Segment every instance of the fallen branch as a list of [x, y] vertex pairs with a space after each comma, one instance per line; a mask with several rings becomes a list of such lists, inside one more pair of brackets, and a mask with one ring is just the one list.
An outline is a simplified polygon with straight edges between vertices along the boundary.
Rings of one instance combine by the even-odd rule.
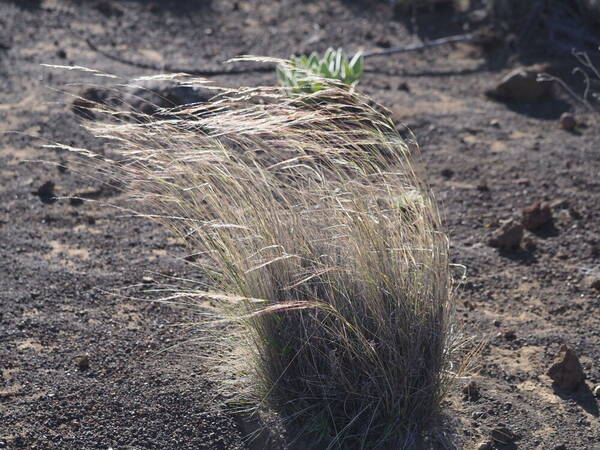
[[[185, 73], [198, 76], [235, 75], [260, 72], [264, 73], [273, 71], [272, 66], [259, 66], [218, 70], [202, 70], [194, 68], [186, 68], [178, 67], [166, 64], [161, 66], [147, 62], [131, 60], [119, 55], [111, 53], [96, 46], [90, 39], [85, 39], [86, 42], [90, 49], [114, 61], [124, 64], [140, 68], [164, 72], [179, 73]], [[367, 58], [409, 52], [418, 51], [433, 47], [459, 42], [471, 41], [475, 39], [475, 35], [471, 34], [463, 34], [429, 41], [424, 43], [392, 48], [381, 51], [376, 51], [364, 53], [364, 57]]]
[[202, 70], [194, 68], [183, 68], [174, 66], [167, 64], [161, 66], [147, 62], [131, 60], [121, 56], [110, 53], [98, 47], [88, 39], [85, 40], [90, 49], [102, 55], [111, 60], [135, 67], [163, 72], [178, 73], [186, 73], [191, 75], [202, 76], [229, 75], [236, 75], [254, 72], [271, 72], [274, 70], [270, 67], [266, 67], [262, 66], [258, 67], [247, 67], [243, 69], [234, 69], [236, 68], [221, 70]]
[[389, 49], [364, 53], [364, 58], [380, 56], [423, 50], [429, 48], [459, 42], [473, 41], [475, 38], [474, 34], [469, 33], [467, 34], [457, 35], [430, 41], [420, 44], [416, 44], [400, 47], [394, 47]]

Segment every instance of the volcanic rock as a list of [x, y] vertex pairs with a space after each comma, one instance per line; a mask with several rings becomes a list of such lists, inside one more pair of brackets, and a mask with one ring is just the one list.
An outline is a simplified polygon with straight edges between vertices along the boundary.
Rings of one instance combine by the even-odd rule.
[[585, 288], [592, 289], [600, 291], [600, 277], [598, 276], [591, 275], [586, 277], [585, 277], [583, 281], [583, 284]]
[[48, 181], [38, 187], [39, 188], [35, 191], [31, 194], [37, 195], [43, 203], [48, 204], [54, 203], [57, 199], [55, 193], [55, 183], [52, 181]]
[[566, 391], [572, 391], [576, 390], [585, 378], [585, 374], [577, 356], [574, 351], [565, 345], [561, 345], [560, 353], [553, 365], [548, 369], [547, 374], [553, 381], [554, 386]]
[[577, 125], [577, 122], [573, 114], [566, 112], [561, 115], [561, 116], [559, 120], [560, 127], [566, 131], [570, 131], [568, 132], [574, 131]]
[[479, 443], [478, 443], [475, 448], [477, 450], [492, 450], [493, 448], [493, 442], [489, 441], [483, 441]]
[[513, 249], [519, 247], [521, 241], [523, 237], [523, 226], [511, 219], [500, 226], [493, 234], [487, 242], [490, 246], [499, 248], [505, 250]]
[[177, 106], [191, 104], [207, 102], [214, 95], [211, 91], [197, 87], [179, 85], [173, 82], [158, 80], [148, 80], [150, 81], [136, 82], [129, 87], [128, 91], [124, 97], [123, 102], [130, 109], [135, 112], [150, 115], [156, 114], [162, 108], [172, 108]]
[[544, 226], [552, 221], [552, 213], [549, 204], [545, 202], [539, 202], [522, 209], [522, 223], [524, 228], [530, 231], [534, 231]]
[[538, 75], [546, 71], [546, 67], [539, 65], [517, 68], [504, 75], [496, 87], [487, 91], [486, 95], [496, 100], [521, 103], [534, 103], [542, 101], [550, 97], [552, 90], [552, 82], [538, 80]]
[[76, 364], [79, 370], [85, 371], [85, 370], [89, 369], [90, 366], [89, 357], [86, 353], [77, 359]]
[[462, 391], [464, 395], [463, 399], [470, 401], [475, 401], [479, 399], [480, 398], [480, 394], [478, 386], [476, 382], [471, 380], [468, 384], [463, 387]]
[[492, 430], [490, 435], [493, 441], [500, 444], [509, 444], [514, 441], [518, 437], [505, 425], [499, 422]]

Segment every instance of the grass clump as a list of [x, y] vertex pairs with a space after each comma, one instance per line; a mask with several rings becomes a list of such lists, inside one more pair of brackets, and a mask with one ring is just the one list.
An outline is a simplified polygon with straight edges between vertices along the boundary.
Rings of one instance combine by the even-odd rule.
[[[102, 160], [108, 174], [121, 180], [141, 203], [146, 214], [165, 224], [202, 258], [198, 262], [211, 281], [211, 291], [198, 294], [212, 298], [218, 312], [233, 324], [223, 336], [230, 350], [217, 358], [235, 375], [240, 403], [275, 409], [296, 434], [315, 448], [408, 448], [416, 446], [421, 436], [436, 426], [442, 400], [456, 374], [450, 369], [455, 336], [452, 326], [452, 304], [447, 241], [434, 200], [415, 165], [414, 157], [388, 118], [372, 108], [368, 99], [338, 83], [321, 77], [322, 90], [289, 98], [280, 88], [265, 87], [224, 90], [208, 105], [192, 105], [170, 110], [168, 120], [149, 119], [141, 123], [88, 123], [93, 133], [112, 140], [118, 158]], [[186, 79], [187, 84], [204, 84], [203, 80]], [[278, 62], [291, 71], [294, 66]]]

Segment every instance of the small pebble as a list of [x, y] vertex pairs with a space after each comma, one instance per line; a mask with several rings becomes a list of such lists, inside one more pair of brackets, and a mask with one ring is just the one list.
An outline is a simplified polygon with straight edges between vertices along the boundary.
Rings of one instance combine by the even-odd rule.
[[475, 448], [477, 450], [492, 450], [493, 446], [493, 443], [490, 441], [483, 441], [479, 443], [478, 443]]
[[504, 331], [503, 337], [508, 340], [511, 340], [516, 339], [516, 331], [512, 329], [511, 329]]
[[486, 415], [487, 414], [483, 411], [476, 411], [472, 413], [471, 416], [472, 419], [477, 420], [485, 417]]
[[583, 281], [583, 284], [586, 289], [590, 289], [599, 290], [600, 292], [600, 277], [598, 276], [591, 275], [586, 277], [585, 277]]
[[550, 206], [547, 202], [539, 202], [522, 209], [522, 224], [525, 229], [532, 231], [534, 231], [552, 222], [552, 214]]
[[519, 247], [523, 236], [523, 225], [512, 220], [509, 220], [501, 225], [498, 229], [494, 231], [488, 240], [488, 245], [499, 248], [503, 250], [510, 250]]
[[440, 172], [443, 177], [448, 179], [453, 177], [452, 176], [454, 175], [454, 171], [452, 169], [448, 168], [445, 168]]
[[531, 252], [536, 250], [538, 247], [538, 245], [535, 239], [531, 236], [525, 236], [522, 241], [522, 245], [526, 250]]
[[585, 374], [582, 366], [575, 352], [569, 347], [563, 344], [560, 349], [560, 351], [554, 363], [548, 370], [546, 374], [553, 380], [553, 385], [563, 390], [574, 392], [585, 379]]
[[566, 131], [574, 131], [577, 125], [577, 121], [572, 113], [564, 112], [559, 119], [560, 127]]
[[83, 355], [77, 359], [76, 364], [79, 369], [83, 371], [89, 369], [90, 365], [89, 364], [89, 357], [87, 354]]
[[468, 384], [463, 387], [462, 391], [464, 395], [464, 399], [470, 401], [475, 401], [479, 399], [480, 398], [480, 394], [477, 383], [474, 381], [470, 381]]
[[404, 82], [399, 83], [398, 87], [398, 91], [399, 90], [407, 92], [410, 92], [410, 88], [407, 82], [403, 81]]

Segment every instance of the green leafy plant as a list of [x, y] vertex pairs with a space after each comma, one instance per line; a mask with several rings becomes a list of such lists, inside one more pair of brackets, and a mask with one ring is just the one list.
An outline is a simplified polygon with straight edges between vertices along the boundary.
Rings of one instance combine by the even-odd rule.
[[342, 49], [335, 50], [330, 47], [321, 58], [317, 53], [313, 52], [310, 56], [304, 55], [297, 57], [292, 57], [289, 65], [278, 65], [276, 70], [280, 84], [291, 89], [295, 93], [305, 93], [316, 92], [324, 88], [324, 83], [318, 78], [324, 78], [338, 80], [353, 88], [357, 85], [364, 71], [364, 58], [361, 52], [356, 53], [351, 59], [345, 55]]

